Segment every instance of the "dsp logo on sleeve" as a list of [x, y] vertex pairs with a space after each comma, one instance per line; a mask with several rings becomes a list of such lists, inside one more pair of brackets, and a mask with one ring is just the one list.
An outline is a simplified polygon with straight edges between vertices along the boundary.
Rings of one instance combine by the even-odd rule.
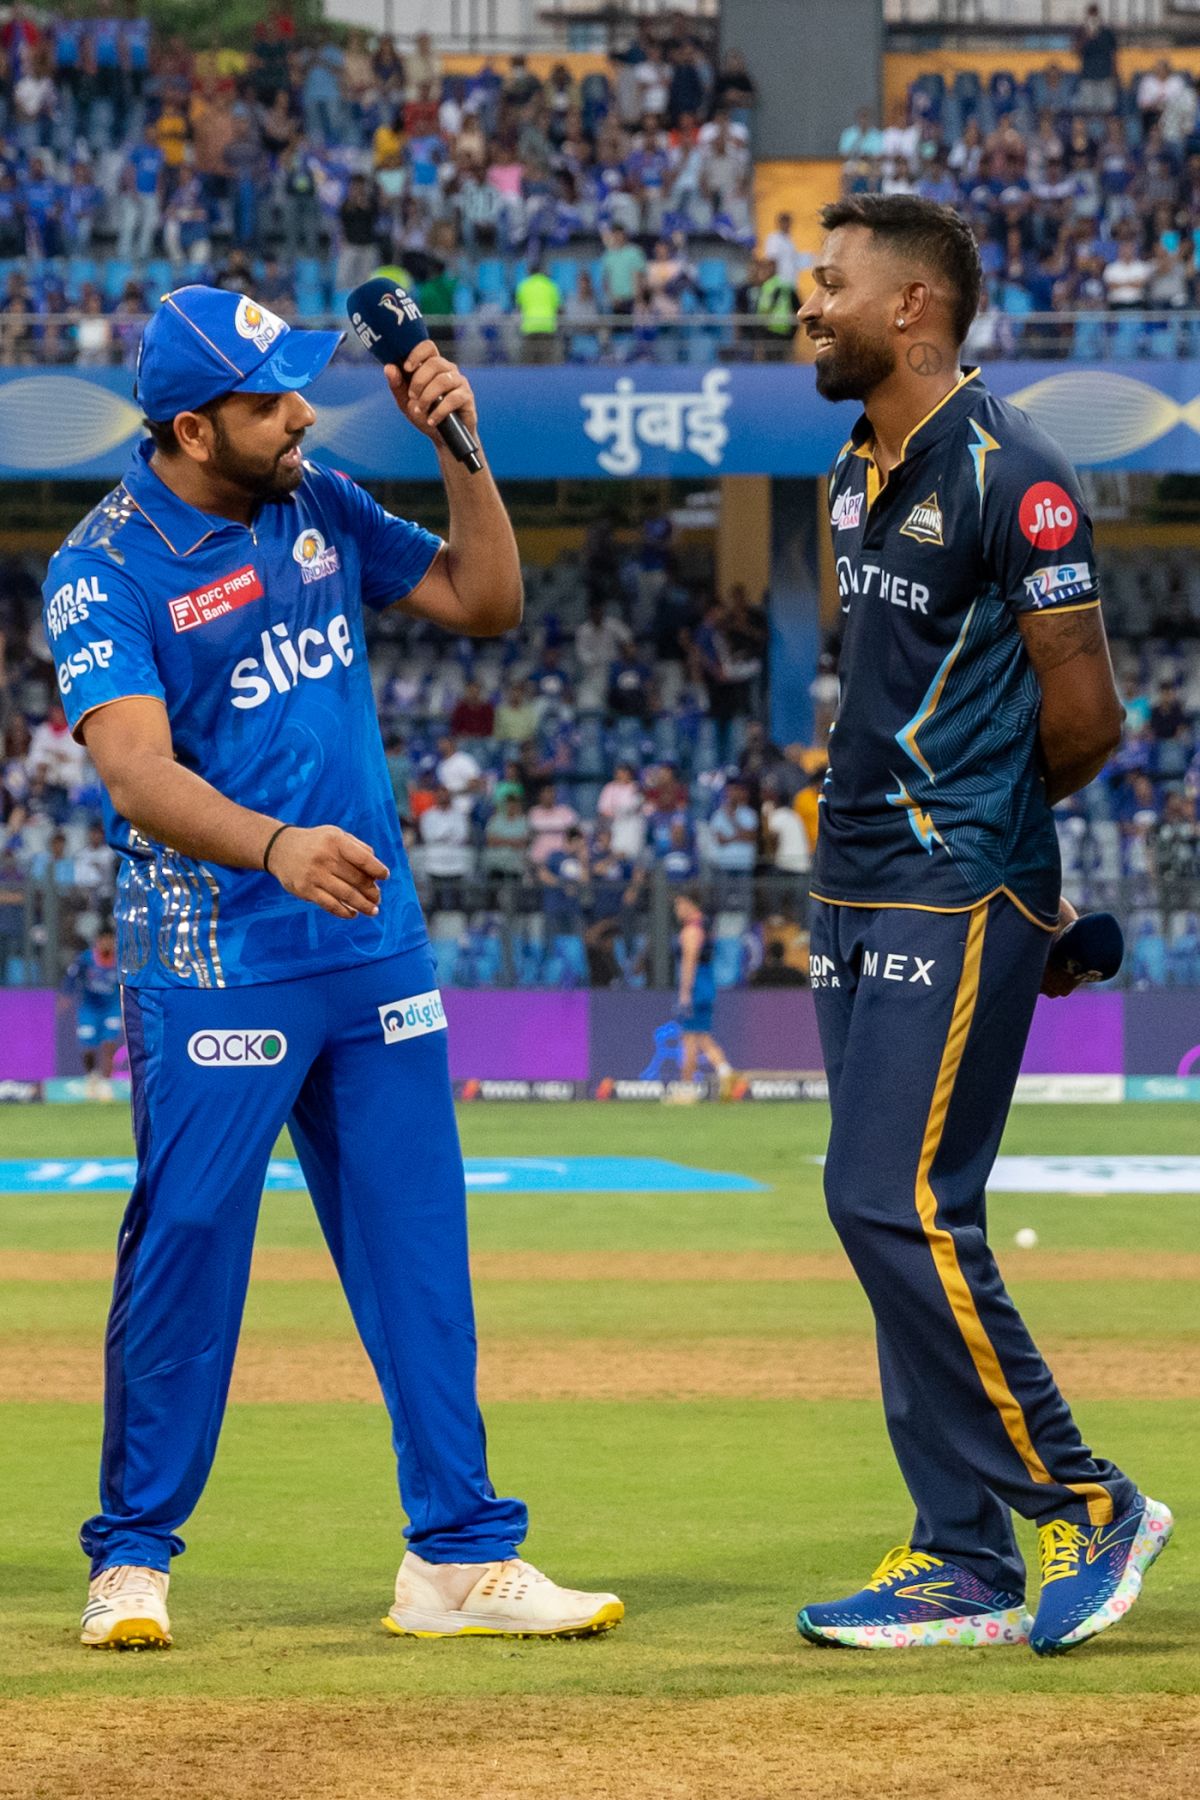
[[109, 668], [115, 650], [112, 640], [100, 640], [88, 643], [72, 653], [66, 660], [57, 666], [57, 678], [60, 691], [64, 697], [70, 693], [74, 681], [91, 673], [96, 670]]
[[396, 1043], [447, 1029], [447, 1022], [441, 995], [437, 989], [380, 1006], [378, 1012], [386, 1043]]
[[1022, 498], [1018, 512], [1018, 520], [1023, 536], [1038, 549], [1061, 549], [1075, 536], [1079, 522], [1078, 508], [1061, 486], [1051, 481], [1042, 481], [1028, 488]]

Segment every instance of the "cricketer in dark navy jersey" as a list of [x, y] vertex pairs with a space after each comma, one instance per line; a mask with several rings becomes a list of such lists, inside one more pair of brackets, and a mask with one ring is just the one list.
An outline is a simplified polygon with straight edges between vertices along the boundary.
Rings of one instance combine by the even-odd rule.
[[[982, 289], [978, 250], [968, 225], [950, 210], [910, 196], [860, 196], [825, 209], [826, 239], [801, 316], [815, 347], [817, 388], [827, 399], [860, 399], [865, 410], [831, 472], [830, 523], [841, 607], [840, 702], [831, 737], [812, 884], [811, 979], [832, 1110], [824, 1182], [829, 1214], [875, 1311], [882, 1392], [890, 1439], [916, 1508], [910, 1538], [856, 1594], [802, 1607], [798, 1627], [814, 1641], [877, 1647], [1029, 1643], [1045, 1654], [1072, 1647], [1123, 1616], [1154, 1553], [1154, 1516], [1126, 1473], [1090, 1450], [1008, 1294], [987, 1241], [985, 1187], [1002, 1136], [1054, 934], [1073, 915], [1063, 902], [1052, 803], [1094, 778], [1119, 737], [1120, 712], [1100, 614], [1089, 523], [1072, 468], [1044, 433], [958, 361]], [[1042, 1589], [1035, 1620], [1026, 1607], [1026, 1573], [1012, 1527], [1014, 1510], [1041, 1527]]]
[[834, 900], [965, 908], [1004, 890], [1049, 926], [1058, 923], [1060, 858], [1037, 747], [1040, 688], [1016, 622], [1022, 613], [1098, 606], [1091, 527], [1074, 471], [1057, 445], [1020, 410], [988, 393], [977, 370], [971, 370], [904, 440], [900, 459], [881, 488], [871, 453], [872, 427], [864, 414], [837, 460], [830, 479], [830, 513], [841, 613], [840, 705], [831, 740], [812, 890]]

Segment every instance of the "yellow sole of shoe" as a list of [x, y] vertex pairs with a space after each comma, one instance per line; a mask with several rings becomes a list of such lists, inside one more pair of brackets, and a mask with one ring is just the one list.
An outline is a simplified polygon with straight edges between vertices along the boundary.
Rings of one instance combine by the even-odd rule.
[[98, 1643], [90, 1643], [85, 1646], [94, 1649], [107, 1649], [124, 1651], [165, 1650], [171, 1646], [172, 1640], [155, 1621], [147, 1619], [130, 1619], [118, 1622], [104, 1640]]
[[426, 1640], [475, 1637], [521, 1640], [531, 1639], [562, 1640], [598, 1635], [615, 1628], [624, 1618], [624, 1606], [618, 1603], [605, 1605], [591, 1619], [580, 1625], [543, 1630], [508, 1630], [476, 1626], [469, 1626], [450, 1631], [410, 1630], [399, 1625], [387, 1614], [381, 1621], [385, 1629], [392, 1635]]

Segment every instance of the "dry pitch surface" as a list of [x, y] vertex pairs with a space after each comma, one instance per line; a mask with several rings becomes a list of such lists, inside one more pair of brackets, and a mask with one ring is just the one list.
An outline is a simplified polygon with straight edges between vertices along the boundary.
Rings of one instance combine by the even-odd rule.
[[[879, 1420], [868, 1316], [822, 1216], [817, 1171], [802, 1159], [822, 1147], [818, 1109], [509, 1108], [467, 1111], [469, 1151], [562, 1154], [622, 1150], [741, 1170], [772, 1184], [767, 1195], [488, 1197], [473, 1202], [484, 1399], [498, 1485], [527, 1494], [536, 1518], [528, 1552], [566, 1580], [619, 1587], [631, 1610], [619, 1633], [587, 1645], [398, 1645], [377, 1631], [398, 1549], [383, 1425], [371, 1379], [302, 1199], [268, 1201], [226, 1441], [172, 1590], [178, 1648], [160, 1659], [88, 1656], [72, 1643], [84, 1569], [70, 1537], [93, 1495], [102, 1324], [119, 1203], [104, 1195], [0, 1203], [0, 1796], [324, 1796], [741, 1797], [1017, 1793], [1066, 1800], [1102, 1781], [1108, 1795], [1170, 1800], [1194, 1795], [1200, 1746], [1199, 1565], [1189, 1544], [1200, 1480], [1197, 1199], [997, 1197], [991, 1212], [1007, 1275], [1090, 1434], [1177, 1509], [1181, 1530], [1137, 1614], [1102, 1643], [1053, 1665], [1016, 1651], [872, 1657], [812, 1651], [790, 1629], [797, 1603], [857, 1582], [908, 1523]], [[1189, 1108], [1018, 1112], [1006, 1148], [1028, 1153], [1195, 1150]], [[6, 1114], [5, 1154], [125, 1154], [125, 1120], [102, 1108]], [[1043, 1248], [1002, 1254], [1018, 1224], [1036, 1224]]]

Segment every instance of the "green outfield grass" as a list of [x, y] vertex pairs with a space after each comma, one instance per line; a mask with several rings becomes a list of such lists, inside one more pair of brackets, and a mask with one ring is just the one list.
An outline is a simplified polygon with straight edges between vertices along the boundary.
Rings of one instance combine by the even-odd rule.
[[[874, 1399], [718, 1398], [489, 1399], [486, 1406], [496, 1486], [527, 1497], [535, 1521], [526, 1554], [572, 1584], [616, 1587], [628, 1604], [626, 1624], [596, 1643], [422, 1645], [390, 1641], [379, 1628], [401, 1547], [385, 1414], [377, 1403], [303, 1399], [307, 1379], [353, 1336], [340, 1291], [320, 1276], [254, 1281], [245, 1339], [294, 1371], [295, 1400], [233, 1404], [214, 1476], [172, 1577], [176, 1650], [162, 1658], [87, 1655], [75, 1643], [86, 1570], [74, 1534], [94, 1500], [100, 1410], [92, 1398], [8, 1401], [0, 1412], [0, 1699], [73, 1705], [106, 1698], [380, 1702], [394, 1696], [581, 1696], [602, 1700], [793, 1696], [1150, 1696], [1194, 1694], [1200, 1683], [1200, 1557], [1192, 1527], [1200, 1507], [1195, 1393], [1165, 1379], [1197, 1343], [1196, 1287], [1161, 1258], [1200, 1252], [1200, 1197], [996, 1196], [991, 1207], [993, 1237], [1015, 1293], [1037, 1333], [1113, 1361], [1113, 1345], [1148, 1373], [1143, 1398], [1094, 1392], [1076, 1407], [1086, 1433], [1177, 1512], [1178, 1536], [1131, 1621], [1079, 1654], [1047, 1665], [1022, 1651], [922, 1652], [888, 1658], [823, 1653], [801, 1644], [792, 1627], [797, 1604], [857, 1585], [911, 1521]], [[750, 1174], [769, 1185], [761, 1194], [473, 1196], [473, 1246], [485, 1256], [476, 1292], [485, 1357], [518, 1343], [569, 1360], [603, 1345], [687, 1355], [749, 1340], [767, 1377], [841, 1343], [870, 1352], [869, 1312], [852, 1281], [724, 1275], [720, 1253], [812, 1254], [837, 1248], [823, 1210], [817, 1165], [827, 1123], [823, 1107], [754, 1105], [681, 1110], [615, 1105], [463, 1108], [463, 1147], [472, 1154], [647, 1154]], [[95, 1256], [58, 1277], [46, 1254], [109, 1251], [122, 1209], [117, 1195], [0, 1196], [0, 1368], [71, 1354], [89, 1371], [98, 1361], [109, 1284]], [[1004, 1148], [1012, 1153], [1189, 1152], [1200, 1148], [1190, 1107], [1034, 1107], [1015, 1111]], [[128, 1155], [128, 1120], [117, 1107], [41, 1108], [0, 1113], [0, 1156]], [[687, 1252], [714, 1252], [704, 1277], [664, 1278], [661, 1264], [600, 1280], [522, 1274], [520, 1253]], [[268, 1196], [258, 1243], [278, 1252], [317, 1249], [321, 1239], [304, 1195]], [[1038, 1261], [1027, 1278], [1011, 1237], [1024, 1224], [1039, 1231]], [[1071, 1257], [1094, 1250], [1127, 1251], [1125, 1274], [1108, 1259], [1099, 1278]]]

